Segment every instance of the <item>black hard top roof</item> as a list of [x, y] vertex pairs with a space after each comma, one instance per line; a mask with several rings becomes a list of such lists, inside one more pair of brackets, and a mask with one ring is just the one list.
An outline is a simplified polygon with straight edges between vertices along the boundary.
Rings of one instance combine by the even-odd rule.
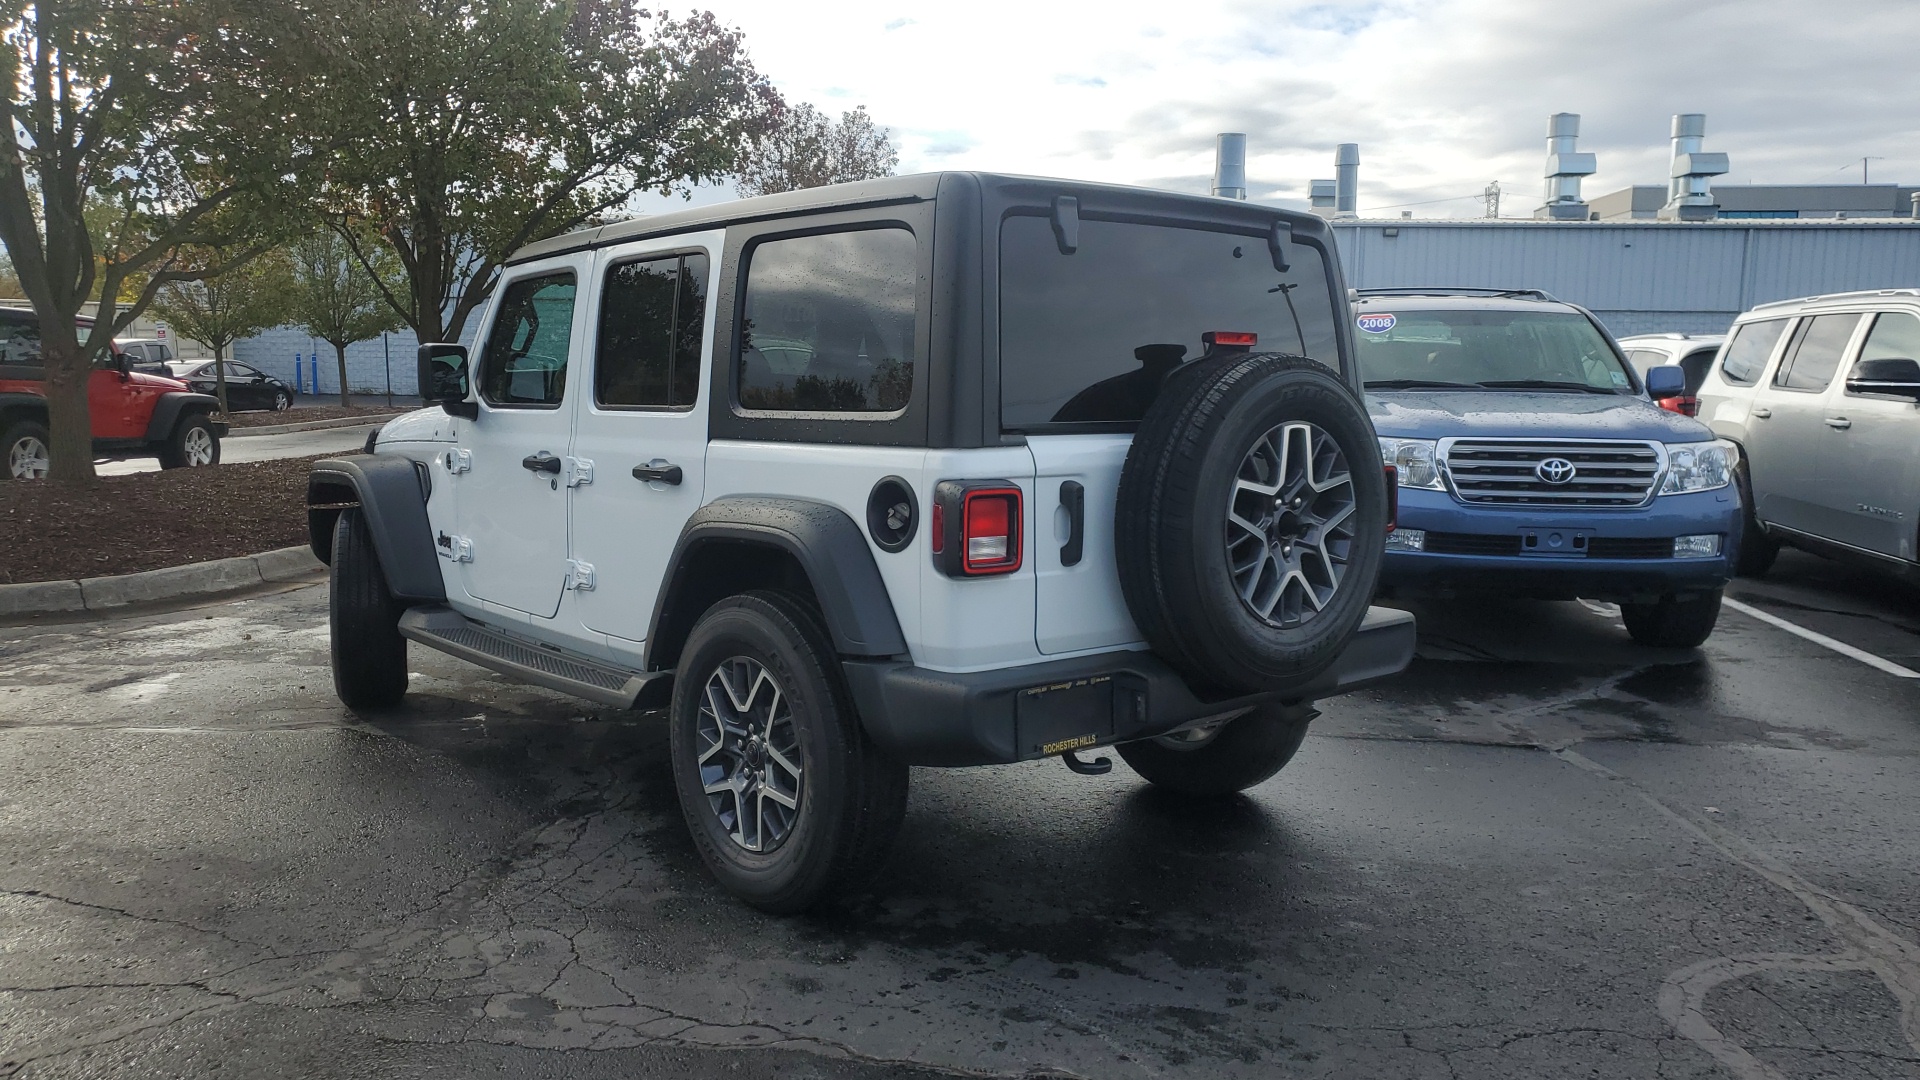
[[1102, 195], [1132, 203], [1147, 201], [1191, 214], [1252, 222], [1285, 219], [1298, 231], [1327, 236], [1325, 221], [1312, 215], [1236, 200], [1158, 189], [1009, 174], [940, 172], [891, 177], [806, 189], [703, 206], [577, 230], [526, 245], [507, 259], [509, 264], [657, 236], [724, 227], [745, 222], [839, 210], [933, 200], [945, 180], [968, 178], [983, 188], [1022, 196], [1042, 189], [1063, 194]]

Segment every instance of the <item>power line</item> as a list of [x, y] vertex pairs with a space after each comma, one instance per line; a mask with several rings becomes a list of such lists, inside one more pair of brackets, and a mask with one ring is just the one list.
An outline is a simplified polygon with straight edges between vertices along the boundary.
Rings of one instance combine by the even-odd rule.
[[1394, 209], [1470, 199], [1485, 199], [1484, 191], [1465, 195], [1429, 200], [1364, 208], [1360, 212], [1369, 212], [1379, 210]]

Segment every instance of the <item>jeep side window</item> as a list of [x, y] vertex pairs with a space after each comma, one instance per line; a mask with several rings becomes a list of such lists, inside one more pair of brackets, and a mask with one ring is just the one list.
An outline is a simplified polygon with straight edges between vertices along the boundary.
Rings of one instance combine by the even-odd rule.
[[0, 325], [0, 364], [41, 367], [41, 339], [37, 322], [25, 320], [16, 321], [10, 319]]
[[1726, 355], [1721, 367], [1722, 378], [1737, 385], [1752, 385], [1758, 380], [1774, 348], [1791, 320], [1785, 319], [1774, 319], [1749, 323], [1740, 327], [1726, 349]]
[[708, 265], [707, 255], [698, 252], [617, 264], [609, 268], [602, 295], [595, 363], [595, 402], [608, 407], [692, 408], [698, 397], [700, 356], [704, 338]]
[[563, 398], [576, 290], [575, 276], [569, 271], [514, 281], [506, 287], [481, 363], [481, 392], [490, 404], [512, 406], [557, 406]]
[[906, 408], [911, 396], [915, 356], [917, 247], [914, 235], [904, 228], [878, 228], [769, 240], [754, 247], [749, 254], [742, 325], [737, 336], [737, 402], [742, 409], [770, 411], [888, 413]]
[[1790, 354], [1782, 363], [1773, 380], [1773, 386], [1786, 389], [1815, 392], [1825, 389], [1838, 367], [1843, 353], [1861, 318], [1858, 313], [1820, 315], [1812, 318], [1800, 330], [1790, 348]]
[[1334, 305], [1323, 260], [1312, 246], [1290, 244], [1288, 272], [1276, 272], [1264, 236], [1081, 217], [1076, 253], [1062, 254], [1048, 217], [1014, 215], [1002, 224], [1000, 250], [1000, 372], [1003, 428], [1028, 431], [1054, 424], [1138, 423], [1171, 371], [1203, 354], [1202, 335], [1210, 331], [1252, 332], [1258, 336], [1257, 350], [1306, 355], [1338, 370], [1341, 364]]

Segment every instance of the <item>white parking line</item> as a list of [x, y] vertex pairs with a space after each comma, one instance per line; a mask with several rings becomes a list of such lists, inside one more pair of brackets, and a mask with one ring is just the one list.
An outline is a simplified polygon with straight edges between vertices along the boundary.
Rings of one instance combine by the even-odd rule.
[[1920, 679], [1920, 673], [1835, 639], [1811, 630], [1732, 598], [1724, 597], [1723, 605], [1766, 623], [1900, 678]]

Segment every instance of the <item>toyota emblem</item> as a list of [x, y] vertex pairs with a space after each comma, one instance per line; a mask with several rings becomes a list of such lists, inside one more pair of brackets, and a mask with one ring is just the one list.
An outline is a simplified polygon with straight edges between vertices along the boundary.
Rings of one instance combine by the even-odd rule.
[[1570, 482], [1576, 475], [1577, 470], [1572, 462], [1564, 458], [1555, 457], [1543, 460], [1537, 464], [1535, 471], [1537, 476], [1546, 483], [1558, 485]]

